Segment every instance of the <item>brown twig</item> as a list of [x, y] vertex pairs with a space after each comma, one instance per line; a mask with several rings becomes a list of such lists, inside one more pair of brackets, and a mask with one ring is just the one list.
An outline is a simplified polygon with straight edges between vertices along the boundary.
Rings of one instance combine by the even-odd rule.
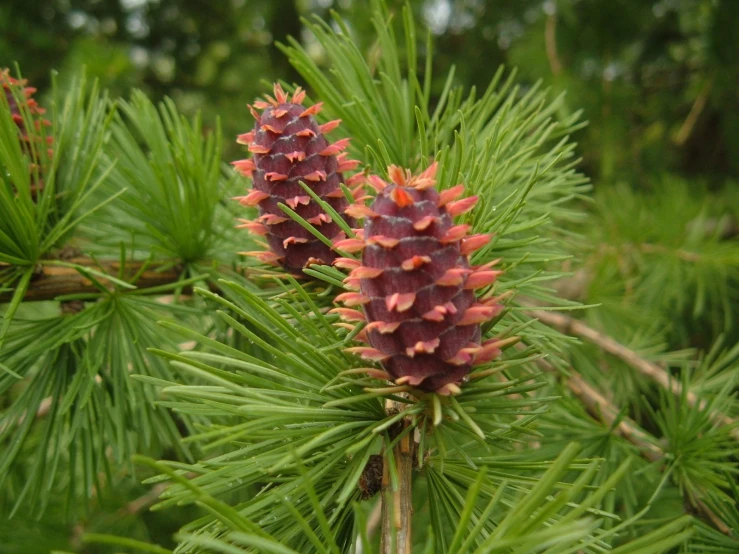
[[691, 263], [696, 263], [700, 262], [702, 258], [700, 254], [682, 249], [671, 249], [658, 244], [643, 243], [637, 246], [642, 252], [647, 253], [670, 255], [674, 255], [681, 260]]
[[116, 514], [119, 518], [135, 515], [147, 508], [156, 502], [169, 485], [169, 483], [163, 482], [156, 485], [143, 495], [129, 502], [118, 510]]
[[547, 16], [545, 28], [545, 47], [547, 57], [552, 73], [555, 77], [561, 73], [562, 69], [562, 65], [558, 55], [556, 40], [556, 34], [557, 18], [555, 12]]
[[[611, 402], [592, 386], [584, 380], [580, 374], [572, 368], [568, 368], [568, 376], [562, 376], [564, 383], [585, 407], [589, 413], [609, 426], [613, 426], [620, 412]], [[657, 461], [663, 457], [663, 452], [650, 436], [639, 428], [635, 422], [626, 416], [622, 416], [613, 431], [639, 448], [645, 458], [651, 461]], [[559, 373], [556, 367], [544, 359], [540, 359], [536, 361], [538, 367], [549, 373]], [[526, 348], [522, 342], [516, 347], [520, 349]]]
[[674, 141], [677, 146], [682, 146], [689, 138], [697, 122], [700, 115], [704, 109], [707, 103], [713, 83], [713, 78], [711, 77], [706, 82], [702, 89], [696, 98], [689, 113], [675, 137]]
[[[411, 554], [411, 523], [413, 510], [412, 499], [412, 474], [415, 443], [411, 433], [405, 433], [397, 442], [393, 450], [393, 457], [398, 478], [397, 490], [392, 490], [389, 467], [389, 459], [387, 454], [384, 459], [382, 494], [381, 500], [382, 504], [381, 513], [382, 524], [380, 552], [384, 554]], [[391, 440], [398, 438], [411, 422], [404, 418], [397, 426], [391, 429], [390, 434]], [[388, 412], [403, 410], [401, 405], [392, 401], [388, 401]]]
[[[99, 291], [92, 281], [77, 270], [69, 267], [47, 264], [41, 264], [38, 274], [34, 276], [24, 297], [24, 301], [33, 301], [52, 300], [60, 296], [73, 294], [94, 293]], [[144, 262], [127, 262], [125, 266], [124, 279], [132, 277], [144, 269], [134, 285], [140, 288], [147, 288], [175, 283], [180, 277], [180, 273], [174, 268], [165, 269], [164, 264], [149, 264], [145, 267]], [[85, 267], [117, 277], [120, 270], [120, 261], [96, 261], [89, 258], [80, 257], [64, 261]], [[13, 291], [0, 293], [0, 303], [9, 302], [13, 295]], [[97, 280], [112, 289], [113, 285], [111, 281], [96, 276]]]
[[375, 504], [368, 518], [367, 523], [367, 535], [371, 538], [374, 534], [377, 529], [380, 525], [382, 518], [382, 501], [380, 501]]
[[[539, 310], [530, 310], [529, 314], [540, 321], [559, 330], [563, 333], [580, 337], [598, 346], [606, 352], [620, 359], [667, 390], [678, 396], [682, 396], [684, 392], [687, 402], [692, 406], [697, 406], [701, 409], [705, 409], [707, 405], [706, 401], [701, 399], [692, 391], [683, 391], [681, 383], [671, 378], [667, 372], [658, 366], [640, 357], [637, 353], [608, 336], [586, 325], [577, 319], [561, 314], [549, 311]], [[715, 422], [721, 425], [733, 425], [737, 422], [727, 415], [713, 411], [710, 415]], [[731, 433], [735, 439], [739, 441], [739, 429], [733, 429]]]
[[[619, 410], [578, 374], [570, 370], [571, 374], [566, 383], [570, 389], [583, 403], [591, 414], [599, 418], [609, 426], [613, 426], [619, 416]], [[662, 459], [663, 453], [659, 446], [655, 445], [648, 435], [640, 429], [634, 421], [623, 415], [613, 430], [639, 448], [643, 456], [653, 462]]]

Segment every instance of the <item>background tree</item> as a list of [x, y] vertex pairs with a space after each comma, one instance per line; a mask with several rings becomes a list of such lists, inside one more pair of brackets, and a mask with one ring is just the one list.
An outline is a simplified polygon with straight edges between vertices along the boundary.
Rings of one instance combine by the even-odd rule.
[[[432, 96], [439, 97], [450, 65], [455, 65], [455, 84], [485, 88], [501, 63], [519, 70], [519, 82], [530, 85], [539, 80], [567, 94], [562, 113], [582, 110], [589, 125], [577, 134], [585, 173], [603, 183], [624, 182], [647, 189], [654, 178], [667, 171], [707, 181], [715, 188], [725, 186], [727, 177], [735, 182], [739, 171], [730, 152], [736, 149], [737, 62], [731, 39], [738, 32], [739, 10], [733, 0], [622, 0], [616, 3], [599, 0], [415, 0], [410, 3], [417, 18], [431, 28], [437, 48]], [[291, 35], [299, 38], [319, 62], [325, 57], [319, 44], [301, 30], [299, 17], [315, 14], [327, 19], [330, 8], [338, 11], [350, 26], [350, 32], [363, 50], [370, 47], [375, 37], [363, 2], [355, 0], [233, 1], [208, 3], [184, 0], [169, 2], [102, 0], [94, 1], [48, 1], [43, 8], [20, 1], [6, 2], [0, 10], [0, 60], [19, 62], [30, 79], [43, 91], [48, 87], [49, 70], [83, 66], [117, 97], [133, 86], [142, 88], [156, 100], [168, 94], [188, 116], [201, 109], [209, 122], [218, 114], [239, 112], [245, 100], [259, 95], [262, 81], [294, 80], [296, 76], [274, 45]], [[226, 118], [223, 129], [227, 137], [239, 132], [238, 119]], [[392, 0], [388, 6], [397, 10], [404, 2]], [[237, 153], [228, 143], [229, 156]]]

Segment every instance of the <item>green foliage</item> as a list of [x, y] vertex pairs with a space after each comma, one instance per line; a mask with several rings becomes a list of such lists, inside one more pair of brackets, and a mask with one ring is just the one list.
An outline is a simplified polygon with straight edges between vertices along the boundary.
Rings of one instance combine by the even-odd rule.
[[[645, 90], [624, 78], [576, 76], [593, 55], [650, 71], [662, 61], [633, 36], [653, 32], [655, 4], [618, 18], [626, 0], [591, 18], [596, 2], [501, 2], [495, 13], [458, 1], [446, 21], [421, 38], [417, 19], [433, 20], [429, 2], [375, 2], [347, 18], [309, 19], [301, 29], [291, 10], [325, 14], [318, 6], [255, 2], [237, 14], [235, 5], [213, 7], [221, 17], [208, 29], [188, 1], [176, 5], [202, 32], [203, 55], [188, 59], [180, 35], [176, 55], [157, 50], [159, 32], [168, 25], [165, 2], [124, 8], [151, 24], [151, 42], [138, 37], [135, 45], [162, 58], [129, 74], [123, 42], [96, 52], [115, 87], [147, 74], [149, 92], [176, 86], [174, 98], [157, 103], [140, 90], [114, 102], [83, 78], [58, 84], [49, 98], [53, 154], [38, 145], [25, 151], [4, 99], [0, 109], [0, 289], [5, 300], [0, 372], [0, 514], [14, 518], [0, 527], [8, 552], [325, 552], [377, 552], [379, 540], [373, 513], [401, 486], [394, 448], [404, 440], [413, 445], [413, 549], [418, 552], [521, 552], [576, 553], [735, 552], [738, 523], [736, 472], [738, 350], [734, 323], [737, 284], [736, 217], [728, 192], [676, 177], [650, 178], [648, 192], [610, 183], [629, 163], [625, 111]], [[413, 394], [363, 371], [366, 364], [345, 351], [362, 328], [343, 328], [331, 308], [345, 276], [337, 267], [312, 266], [300, 280], [240, 259], [238, 252], [263, 247], [244, 231], [233, 232], [233, 218], [252, 215], [228, 199], [245, 183], [225, 166], [220, 123], [208, 124], [214, 105], [226, 106], [224, 126], [246, 130], [247, 110], [230, 108], [254, 97], [256, 75], [300, 76], [328, 119], [341, 118], [365, 171], [384, 175], [390, 163], [420, 171], [436, 160], [442, 189], [461, 183], [481, 200], [464, 222], [495, 238], [472, 259], [477, 265], [501, 258], [502, 276], [485, 294], [499, 297], [506, 309], [483, 329], [484, 338], [507, 340], [500, 358], [474, 370], [459, 395]], [[669, 103], [667, 119], [701, 97], [707, 73], [710, 83], [706, 115], [722, 113], [732, 62], [719, 38], [726, 32], [726, 3], [684, 2], [684, 11], [704, 18], [665, 25], [680, 31], [671, 63], [690, 66], [693, 88]], [[572, 84], [575, 100], [516, 79], [552, 72], [551, 37], [523, 32], [509, 54], [522, 63], [519, 73], [467, 63], [447, 73], [455, 32], [481, 32], [493, 13], [501, 37], [528, 13], [530, 29], [553, 30], [563, 69], [549, 80], [553, 90]], [[270, 33], [297, 36], [281, 47], [296, 71], [240, 53], [234, 30], [250, 36], [263, 14]], [[579, 303], [598, 304], [580, 317], [594, 328], [583, 345], [531, 317], [532, 304], [551, 310], [581, 308]], [[23, 300], [54, 272], [71, 275], [87, 287], [41, 304]], [[376, 497], [367, 492], [367, 464], [378, 455], [386, 459], [385, 489]], [[653, 143], [674, 132], [654, 130], [639, 137], [639, 161], [675, 149]], [[87, 60], [101, 38], [81, 30], [74, 55]], [[603, 175], [591, 205], [588, 181], [575, 168], [581, 152], [591, 173]], [[207, 117], [182, 115], [201, 102], [202, 90], [230, 92], [202, 106]], [[585, 133], [572, 104], [601, 115]], [[604, 338], [632, 351], [632, 357], [603, 353]], [[659, 386], [633, 357], [669, 378]], [[647, 182], [639, 167], [622, 172]], [[580, 149], [570, 138], [574, 132], [586, 140]], [[112, 17], [124, 28], [129, 12]], [[732, 128], [718, 142], [729, 144]]]
[[[1, 161], [3, 169], [2, 205], [2, 239], [0, 260], [22, 266], [30, 266], [67, 236], [85, 214], [77, 213], [103, 179], [94, 179], [100, 163], [100, 151], [109, 119], [105, 101], [94, 84], [89, 88], [83, 76], [75, 82], [72, 89], [64, 98], [58, 97], [54, 100], [51, 121], [51, 143], [47, 144], [46, 126], [37, 124], [39, 118], [30, 113], [24, 101], [21, 86], [12, 86], [11, 90], [23, 116], [23, 126], [40, 134], [22, 148], [21, 131], [13, 121], [5, 97], [0, 126], [2, 140]], [[43, 185], [37, 196], [33, 190], [33, 183], [43, 181]]]
[[732, 394], [739, 377], [739, 365], [735, 365], [729, 372], [734, 378], [734, 383], [729, 385], [702, 405], [691, 406], [686, 394], [690, 388], [687, 379], [683, 380], [683, 393], [679, 396], [665, 394], [658, 413], [651, 413], [666, 443], [665, 450], [669, 462], [666, 470], [686, 497], [695, 505], [704, 497], [710, 498], [712, 502], [724, 503], [729, 506], [736, 501], [726, 492], [736, 483], [737, 467], [732, 461], [739, 451], [736, 438], [737, 423], [717, 424], [713, 414], [735, 411], [736, 401]]
[[[50, 317], [17, 321], [8, 332], [1, 359], [4, 366], [12, 367], [15, 374], [3, 374], [0, 380], [0, 391], [18, 396], [0, 417], [0, 441], [7, 445], [0, 457], [2, 483], [8, 494], [4, 499], [15, 511], [25, 502], [43, 512], [51, 498], [46, 491], [58, 489], [68, 495], [68, 509], [75, 511], [81, 508], [75, 499], [87, 497], [91, 487], [101, 488], [101, 474], [110, 476], [118, 463], [125, 462], [135, 452], [163, 452], [165, 448], [174, 448], [180, 457], [190, 455], [179, 444], [178, 421], [165, 411], [152, 406], [153, 390], [131, 381], [128, 375], [133, 367], [159, 378], [172, 375], [166, 365], [155, 359], [148, 359], [139, 344], [162, 343], [176, 349], [176, 344], [162, 336], [155, 325], [163, 310], [150, 300], [121, 291], [97, 295], [99, 300], [75, 315], [56, 314]], [[176, 313], [187, 315], [186, 308], [171, 308]], [[43, 415], [27, 418], [28, 413]]]
[[[0, 291], [18, 283], [10, 308], [6, 311], [0, 336], [0, 346], [9, 323], [23, 296], [39, 260], [67, 239], [82, 219], [101, 207], [105, 202], [86, 207], [90, 197], [103, 181], [104, 171], [100, 156], [102, 145], [109, 120], [105, 96], [101, 95], [96, 85], [89, 86], [83, 76], [73, 81], [69, 93], [62, 97], [57, 88], [51, 115], [51, 133], [46, 135], [46, 126], [39, 124], [39, 118], [30, 113], [24, 101], [22, 86], [12, 86], [11, 91], [19, 107], [25, 129], [37, 129], [38, 136], [22, 147], [21, 132], [13, 120], [4, 93], [0, 113], [0, 175], [3, 181], [0, 190], [0, 264]], [[52, 139], [53, 153], [48, 149], [47, 136]], [[42, 187], [38, 192], [34, 185]]]
[[[722, 200], [706, 193], [704, 189], [674, 178], [666, 178], [649, 193], [635, 193], [625, 186], [602, 189], [596, 195], [596, 213], [588, 225], [588, 249], [584, 257], [583, 271], [586, 283], [579, 297], [593, 303], [604, 303], [609, 309], [594, 314], [604, 323], [612, 309], [614, 318], [623, 321], [627, 308], [634, 312], [633, 317], [661, 322], [669, 336], [681, 338], [707, 324], [715, 330], [734, 330], [736, 303], [739, 296], [739, 244], [726, 238], [730, 232], [731, 216]], [[681, 286], [662, 286], [666, 283], [679, 282]]]
[[[458, 399], [439, 403], [435, 394], [417, 403], [392, 395], [406, 407], [398, 414], [385, 414], [382, 399], [387, 395], [380, 382], [363, 381], [353, 375], [357, 363], [340, 350], [346, 345], [346, 332], [334, 329], [310, 296], [299, 289], [287, 289], [274, 306], [236, 284], [224, 283], [224, 291], [232, 302], [206, 291], [200, 292], [229, 309], [219, 315], [265, 354], [258, 357], [188, 331], [187, 335], [206, 347], [177, 355], [163, 353], [177, 369], [204, 384], [187, 386], [139, 377], [144, 381], [163, 386], [161, 404], [184, 414], [203, 416], [223, 424], [210, 423], [185, 441], [201, 444], [204, 450], [218, 452], [231, 443], [242, 447], [189, 466], [177, 463], [172, 466], [198, 474], [191, 482], [211, 494], [232, 493], [258, 485], [264, 478], [264, 471], [280, 475], [280, 484], [241, 504], [242, 513], [257, 521], [268, 520], [265, 529], [283, 538], [293, 517], [281, 500], [287, 495], [297, 507], [304, 499], [294, 479], [301, 476], [294, 463], [298, 455], [334, 525], [340, 525], [351, 520], [351, 500], [358, 500], [357, 484], [368, 458], [391, 440], [387, 428], [404, 417], [412, 417], [416, 428], [429, 437], [418, 453], [418, 465], [445, 463], [447, 456], [432, 453], [487, 452], [493, 446], [508, 448], [537, 416], [542, 399], [523, 401], [505, 400], [506, 395], [520, 394], [538, 388], [531, 374], [502, 386], [479, 379], [468, 385]], [[162, 506], [194, 500], [188, 487], [173, 487]], [[531, 357], [517, 352], [496, 371], [524, 364]], [[438, 418], [446, 420], [442, 428], [430, 432]], [[529, 417], [516, 418], [517, 411], [531, 409]], [[302, 514], [315, 526], [310, 512]]]
[[[191, 422], [153, 405], [154, 388], [130, 380], [131, 371], [158, 378], [173, 378], [168, 364], [144, 352], [152, 344], [174, 351], [179, 346], [155, 324], [165, 316], [208, 326], [201, 307], [158, 302], [136, 290], [138, 281], [188, 264], [188, 271], [159, 286], [146, 288], [146, 295], [178, 293], [207, 277], [194, 266], [216, 267], [212, 245], [227, 236], [231, 218], [219, 201], [229, 182], [222, 173], [220, 139], [203, 136], [198, 118], [191, 123], [175, 112], [171, 102], [162, 106], [161, 120], [155, 107], [139, 92], [132, 103], [120, 103], [131, 119], [127, 124], [106, 99], [82, 80], [54, 102], [61, 109], [52, 111], [53, 156], [42, 176], [44, 185], [35, 198], [30, 195], [29, 154], [20, 151], [17, 133], [7, 137], [6, 161], [12, 181], [5, 182], [3, 204], [16, 233], [28, 226], [25, 263], [3, 267], [6, 287], [21, 270], [25, 278], [12, 290], [13, 301], [4, 313], [7, 331], [0, 358], [0, 393], [13, 400], [0, 413], [0, 443], [6, 445], [0, 456], [0, 481], [7, 492], [2, 501], [9, 514], [42, 514], [49, 507], [51, 489], [64, 494], [70, 516], [85, 512], [90, 494], [105, 494], [105, 485], [120, 468], [132, 471], [128, 461], [135, 452], [190, 458], [190, 451], [179, 442]], [[60, 295], [57, 307], [43, 314], [25, 309], [16, 322], [10, 322], [33, 276], [53, 274], [56, 269], [77, 272], [90, 283], [93, 291]], [[82, 265], [57, 258], [56, 250], [72, 237], [79, 246], [109, 258], [118, 256], [117, 263]], [[15, 128], [6, 106], [0, 115]], [[128, 241], [135, 243], [130, 258], [124, 245]], [[114, 156], [103, 152], [117, 144]], [[137, 138], [148, 137], [149, 143], [138, 144]], [[150, 260], [139, 263], [142, 251]], [[197, 219], [199, 228], [187, 223]]]
[[113, 195], [117, 191], [126, 191], [106, 214], [107, 226], [96, 225], [92, 239], [99, 245], [115, 246], [120, 243], [133, 242], [137, 250], [160, 257], [191, 263], [212, 257], [214, 244], [224, 239], [223, 226], [218, 224], [219, 205], [224, 194], [224, 178], [221, 173], [221, 140], [220, 126], [216, 125], [215, 132], [205, 133], [199, 114], [191, 122], [177, 112], [173, 102], [167, 98], [158, 108], [141, 91], [135, 91], [130, 102], [120, 101], [106, 155], [115, 166], [106, 182], [105, 195]]
[[[442, 494], [431, 499], [431, 511], [436, 513], [431, 530], [455, 529], [455, 533], [419, 533], [414, 546], [423, 552], [476, 553], [501, 552], [607, 552], [607, 541], [632, 522], [626, 521], [607, 530], [600, 529], [605, 519], [617, 517], [595, 508], [627, 471], [629, 464], [624, 464], [599, 487], [589, 485], [598, 471], [599, 461], [577, 462], [578, 445], [570, 445], [551, 463], [546, 471], [533, 481], [533, 487], [521, 480], [504, 478], [499, 484], [487, 482], [486, 467], [470, 472], [471, 482], [464, 482], [468, 492], [464, 496], [452, 479], [426, 468], [427, 485]], [[340, 552], [350, 548], [341, 535], [330, 529], [331, 514], [321, 502], [309, 473], [300, 466], [299, 483], [305, 495], [295, 501], [293, 491], [281, 503], [290, 511], [291, 519], [285, 528], [270, 525], [276, 518], [269, 515], [260, 520], [236, 511], [213, 497], [205, 488], [185, 479], [165, 465], [142, 461], [153, 465], [189, 490], [190, 497], [221, 524], [216, 537], [204, 532], [186, 533], [180, 539], [197, 552], [242, 553], [256, 547], [265, 552], [287, 553]], [[666, 552], [685, 541], [692, 533], [690, 517], [685, 517], [614, 550], [623, 554], [642, 552], [647, 544], [651, 553]], [[565, 473], [577, 466], [581, 471], [579, 479], [570, 485], [557, 482]], [[366, 551], [372, 551], [373, 542], [360, 527], [358, 541]], [[315, 521], [296, 506], [304, 501]], [[357, 503], [352, 508], [358, 522], [364, 521]], [[275, 530], [272, 534], [266, 531], [268, 527]], [[286, 542], [287, 535], [294, 537]], [[191, 551], [186, 547], [180, 551]]]

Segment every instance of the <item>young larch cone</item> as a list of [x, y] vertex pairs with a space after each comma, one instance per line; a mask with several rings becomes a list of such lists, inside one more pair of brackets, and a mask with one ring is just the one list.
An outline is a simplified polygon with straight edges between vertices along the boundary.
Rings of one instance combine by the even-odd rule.
[[237, 198], [243, 206], [258, 206], [260, 214], [256, 221], [241, 220], [240, 227], [266, 237], [271, 251], [249, 252], [265, 263], [279, 264], [292, 273], [301, 274], [302, 268], [313, 263], [329, 264], [337, 257], [332, 249], [280, 209], [279, 204], [285, 204], [329, 239], [340, 240], [346, 236], [323, 208], [301, 187], [300, 181], [310, 187], [315, 194], [342, 215], [349, 203], [339, 184], [353, 185], [356, 180], [344, 180], [342, 173], [355, 168], [360, 162], [348, 159], [344, 151], [348, 145], [348, 139], [341, 139], [330, 145], [324, 135], [337, 127], [341, 120], [334, 120], [319, 126], [314, 116], [321, 110], [321, 103], [306, 108], [302, 103], [306, 95], [299, 87], [290, 99], [277, 83], [274, 87], [274, 98], [267, 96], [267, 101], [258, 101], [250, 108], [256, 120], [255, 130], [238, 136], [237, 143], [247, 145], [252, 158], [233, 162], [238, 172], [253, 179], [253, 189], [245, 196]]
[[[496, 298], [477, 300], [474, 290], [493, 284], [501, 272], [490, 269], [496, 262], [477, 267], [470, 267], [468, 256], [489, 242], [491, 235], [468, 235], [469, 225], [454, 225], [454, 217], [471, 209], [477, 201], [476, 197], [460, 198], [464, 187], [460, 185], [439, 193], [434, 189], [437, 164], [435, 163], [417, 177], [395, 166], [389, 167], [390, 184], [375, 176], [369, 177], [369, 184], [377, 190], [377, 196], [370, 207], [357, 202], [346, 210], [347, 215], [365, 218], [363, 232], [355, 238], [338, 241], [336, 247], [348, 252], [362, 251], [361, 262], [348, 258], [338, 258], [334, 265], [352, 269], [344, 284], [353, 291], [336, 297], [348, 307], [334, 309], [347, 321], [366, 321], [367, 325], [359, 335], [369, 345], [348, 349], [366, 359], [381, 362], [389, 378], [427, 392], [433, 391], [445, 395], [460, 392], [459, 385], [474, 366], [490, 361], [500, 354], [501, 341], [491, 340], [481, 343], [481, 324], [497, 316], [503, 307]], [[362, 305], [363, 313], [353, 308]]]
[[[42, 126], [47, 127], [51, 125], [50, 121], [42, 117], [45, 111], [36, 101], [33, 96], [37, 89], [25, 86], [28, 81], [15, 79], [9, 73], [9, 69], [0, 69], [0, 80], [13, 120], [19, 129], [23, 150], [30, 154], [34, 144], [45, 142], [47, 147], [52, 144], [53, 136], [44, 137], [41, 131]], [[21, 110], [11, 89], [13, 87], [23, 87], [23, 103], [33, 118], [34, 128], [29, 132], [24, 121]], [[31, 193], [35, 195], [43, 186], [43, 182], [39, 179], [32, 183]], [[50, 158], [53, 152], [48, 147], [47, 153]], [[34, 166], [30, 169], [33, 173]]]

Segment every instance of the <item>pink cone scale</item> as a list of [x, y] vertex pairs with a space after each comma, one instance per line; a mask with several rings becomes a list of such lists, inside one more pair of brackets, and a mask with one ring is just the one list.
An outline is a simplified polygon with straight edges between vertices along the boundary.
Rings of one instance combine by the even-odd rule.
[[500, 340], [481, 341], [481, 324], [496, 317], [503, 307], [496, 298], [478, 299], [474, 291], [493, 284], [501, 272], [491, 269], [495, 262], [476, 267], [470, 266], [469, 255], [489, 242], [491, 235], [470, 235], [468, 225], [455, 225], [454, 217], [471, 209], [477, 201], [476, 197], [460, 198], [464, 191], [462, 185], [439, 193], [434, 187], [437, 167], [436, 162], [420, 175], [412, 176], [409, 171], [392, 166], [388, 169], [390, 184], [375, 176], [369, 177], [369, 183], [378, 193], [370, 207], [356, 202], [345, 211], [355, 217], [364, 217], [362, 242], [352, 239], [337, 240], [336, 247], [362, 253], [361, 262], [339, 257], [333, 264], [351, 270], [345, 282], [350, 291], [337, 297], [348, 307], [334, 309], [347, 323], [366, 322], [365, 328], [358, 334], [368, 345], [348, 349], [365, 359], [381, 363], [388, 375], [396, 384], [445, 395], [459, 393], [459, 386], [474, 366], [490, 361], [500, 354]]
[[[330, 144], [324, 135], [339, 126], [339, 119], [319, 126], [314, 116], [321, 110], [321, 103], [306, 108], [302, 103], [306, 94], [299, 88], [289, 97], [277, 83], [274, 87], [274, 97], [267, 96], [267, 101], [257, 101], [250, 108], [256, 120], [254, 130], [238, 136], [237, 142], [248, 147], [251, 158], [234, 162], [234, 169], [253, 180], [253, 188], [244, 196], [237, 198], [243, 206], [258, 206], [260, 215], [255, 221], [242, 220], [240, 227], [265, 237], [270, 251], [248, 253], [267, 263], [281, 266], [293, 273], [300, 274], [305, 266], [316, 263], [329, 265], [336, 257], [336, 253], [283, 211], [278, 204], [285, 204], [329, 239], [340, 240], [346, 237], [339, 226], [300, 186], [301, 181], [339, 213], [343, 214], [348, 202], [339, 184], [354, 185], [353, 179], [344, 180], [343, 172], [355, 169], [359, 162], [349, 159], [344, 151], [348, 145], [348, 139], [342, 139]], [[347, 222], [353, 225], [353, 220], [347, 217]]]

